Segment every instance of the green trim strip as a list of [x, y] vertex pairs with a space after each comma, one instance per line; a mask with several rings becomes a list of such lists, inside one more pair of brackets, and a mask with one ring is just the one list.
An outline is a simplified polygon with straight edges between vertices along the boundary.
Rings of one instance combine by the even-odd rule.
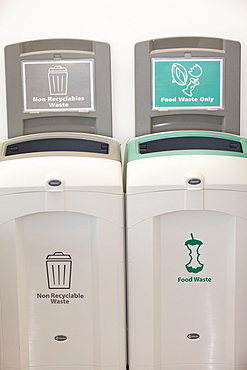
[[[175, 131], [164, 133], [160, 133], [147, 135], [135, 138], [130, 140], [127, 145], [127, 162], [135, 160], [156, 157], [168, 156], [181, 155], [214, 155], [223, 156], [240, 157], [247, 158], [247, 139], [236, 135], [218, 132], [206, 131], [196, 131], [193, 130], [189, 131]], [[232, 140], [240, 143], [242, 147], [243, 152], [239, 152], [219, 150], [179, 150], [163, 151], [148, 153], [141, 154], [139, 149], [139, 145], [146, 142], [151, 141], [162, 139], [180, 137], [192, 137], [194, 136], [209, 137]]]

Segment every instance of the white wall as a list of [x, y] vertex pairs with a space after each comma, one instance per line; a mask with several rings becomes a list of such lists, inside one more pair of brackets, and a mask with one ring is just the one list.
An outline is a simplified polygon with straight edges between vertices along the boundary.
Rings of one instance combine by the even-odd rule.
[[225, 38], [240, 41], [242, 45], [242, 96], [241, 119], [241, 134], [247, 137], [247, 82], [247, 0], [127, 0], [121, 1], [114, 0], [0, 0], [0, 140], [7, 138], [6, 122], [4, 56], [4, 45], [33, 39], [54, 38], [73, 38], [88, 39], [107, 42], [111, 45], [112, 63], [113, 127], [115, 136], [124, 146], [127, 140], [134, 136], [134, 46], [136, 42], [157, 38], [176, 36], [205, 36]]

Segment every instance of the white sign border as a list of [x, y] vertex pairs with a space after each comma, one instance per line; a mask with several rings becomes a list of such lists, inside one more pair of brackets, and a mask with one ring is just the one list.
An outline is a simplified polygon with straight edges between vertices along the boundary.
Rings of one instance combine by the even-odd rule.
[[[27, 113], [50, 112], [86, 112], [95, 111], [95, 104], [94, 81], [94, 59], [83, 59], [77, 60], [66, 59], [57, 61], [53, 60], [49, 60], [23, 61], [21, 62], [22, 90], [22, 101], [23, 113]], [[56, 108], [48, 109], [50, 108], [44, 109], [28, 109], [27, 106], [26, 83], [26, 75], [25, 66], [29, 64], [49, 64], [53, 65], [57, 63], [62, 64], [74, 64], [81, 63], [79, 64], [89, 63], [90, 67], [90, 75], [91, 107], [83, 108]]]
[[[181, 58], [152, 58], [152, 110], [155, 111], [179, 110], [214, 110], [224, 110], [224, 89], [223, 91], [224, 83], [223, 79], [224, 73], [224, 60], [223, 56], [222, 58], [217, 57], [217, 58], [212, 57], [198, 58], [194, 57], [189, 59]], [[165, 61], [176, 62], [193, 61], [197, 62], [204, 61], [219, 61], [220, 63], [220, 82], [221, 80], [220, 89], [220, 106], [208, 106], [198, 107], [200, 106], [194, 107], [184, 107], [180, 106], [176, 107], [158, 107], [154, 105], [155, 103], [155, 80], [154, 76], [155, 68], [155, 62], [157, 61]]]

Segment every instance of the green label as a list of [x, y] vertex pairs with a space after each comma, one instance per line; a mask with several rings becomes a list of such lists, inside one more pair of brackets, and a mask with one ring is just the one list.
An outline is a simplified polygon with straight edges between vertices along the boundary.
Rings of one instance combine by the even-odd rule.
[[192, 59], [186, 60], [172, 59], [157, 59], [153, 58], [153, 109], [164, 108], [184, 109], [188, 108], [193, 109], [223, 108], [222, 97], [222, 87], [223, 83], [222, 79], [223, 69], [223, 59]]
[[[204, 270], [204, 265], [200, 260], [200, 254], [199, 250], [203, 244], [202, 240], [195, 239], [193, 234], [192, 233], [190, 234], [191, 238], [187, 240], [184, 244], [187, 248], [189, 252], [189, 261], [185, 266], [186, 269], [188, 273], [197, 274]], [[180, 283], [211, 283], [213, 278], [209, 277], [196, 276], [192, 275], [194, 276], [186, 276], [184, 277], [180, 276], [177, 278], [177, 282]]]
[[186, 269], [189, 273], [198, 273], [202, 271], [204, 267], [204, 264], [200, 262], [200, 255], [199, 250], [201, 246], [204, 243], [200, 240], [194, 239], [194, 237], [192, 233], [191, 235], [191, 239], [188, 239], [185, 243], [185, 244], [189, 251], [189, 255], [190, 259], [188, 263], [185, 265]]

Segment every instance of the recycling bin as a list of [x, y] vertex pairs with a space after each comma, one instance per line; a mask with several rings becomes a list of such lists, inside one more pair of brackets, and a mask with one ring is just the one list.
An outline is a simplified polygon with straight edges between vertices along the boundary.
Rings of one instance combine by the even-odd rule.
[[57, 133], [36, 134], [10, 139], [2, 143], [0, 149], [0, 234], [1, 256], [0, 261], [1, 341], [0, 352], [1, 370], [81, 370], [85, 369], [122, 370], [126, 368], [125, 278], [123, 197], [121, 164], [119, 143], [114, 139], [102, 136], [86, 134], [57, 132]]
[[152, 370], [156, 369], [171, 370], [243, 370], [247, 368], [247, 271], [246, 267], [247, 255], [247, 139], [229, 134], [206, 131], [176, 131], [143, 136], [130, 140], [127, 147], [126, 180], [128, 288], [128, 349], [130, 370]]

